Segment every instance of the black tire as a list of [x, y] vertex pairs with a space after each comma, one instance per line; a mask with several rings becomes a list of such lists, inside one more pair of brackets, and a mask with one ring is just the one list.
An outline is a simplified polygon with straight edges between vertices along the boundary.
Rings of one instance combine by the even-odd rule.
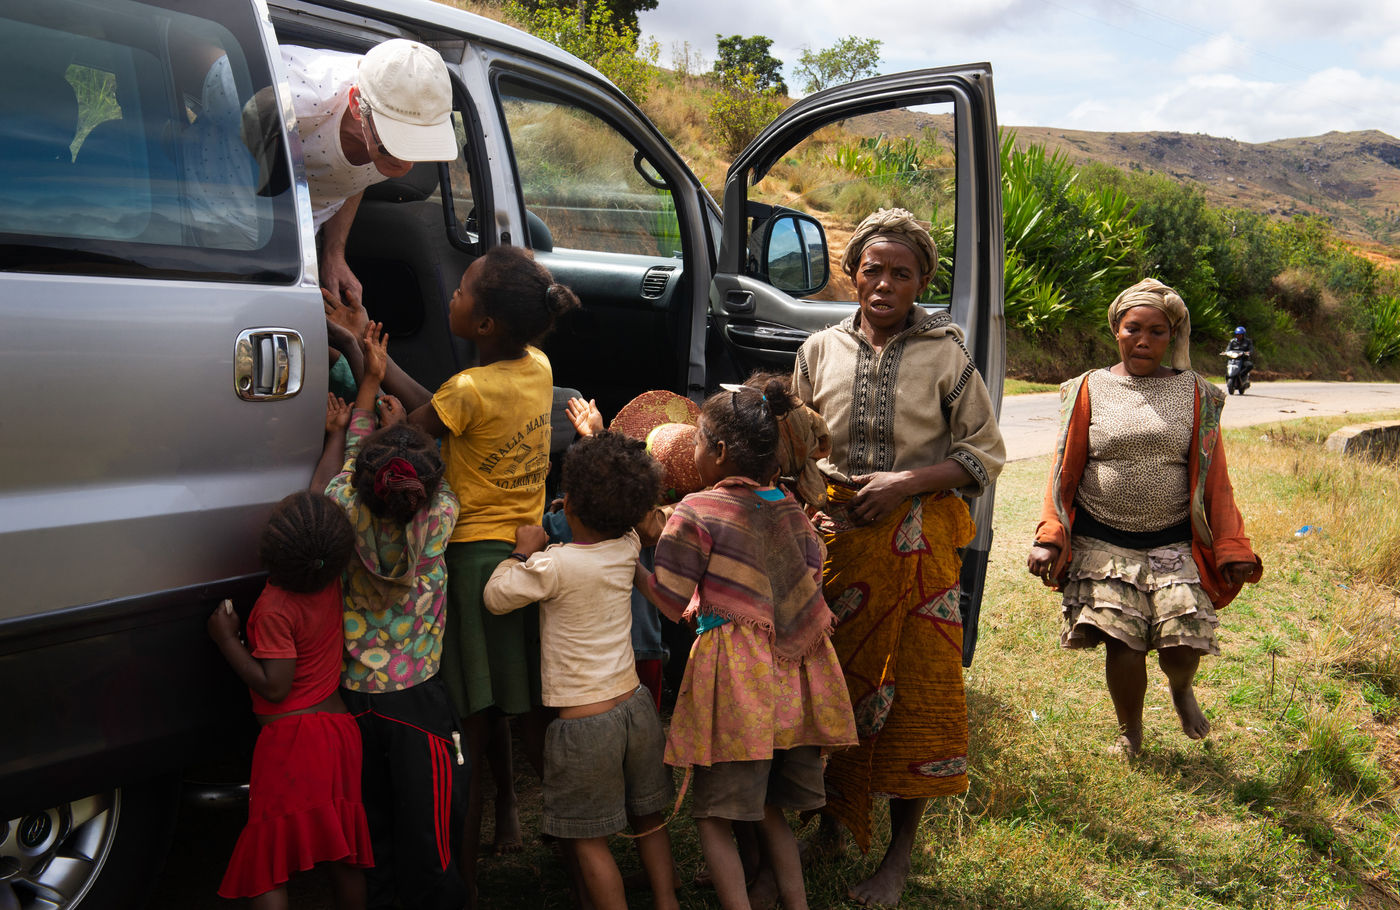
[[134, 910], [144, 907], [170, 846], [180, 793], [180, 779], [174, 775], [128, 785], [18, 818], [0, 822], [0, 846], [27, 844], [25, 865], [0, 871], [0, 905], [22, 909], [49, 908], [96, 910]]

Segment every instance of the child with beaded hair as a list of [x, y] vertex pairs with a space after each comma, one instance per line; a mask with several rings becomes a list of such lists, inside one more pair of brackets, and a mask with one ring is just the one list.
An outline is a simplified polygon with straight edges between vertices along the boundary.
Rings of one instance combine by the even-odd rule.
[[676, 907], [673, 857], [661, 814], [672, 798], [671, 776], [663, 761], [665, 737], [650, 691], [640, 684], [633, 659], [631, 593], [641, 542], [634, 528], [651, 510], [661, 490], [661, 471], [641, 442], [610, 431], [598, 431], [570, 447], [562, 470], [563, 508], [573, 541], [546, 547], [548, 535], [542, 526], [521, 526], [515, 533], [515, 548], [494, 570], [483, 592], [487, 609], [502, 615], [539, 602], [543, 702], [559, 712], [545, 731], [542, 832], [565, 840], [574, 854], [593, 906], [602, 910], [625, 910], [627, 905], [621, 877], [607, 842], [629, 822], [638, 835], [638, 848], [658, 910]]

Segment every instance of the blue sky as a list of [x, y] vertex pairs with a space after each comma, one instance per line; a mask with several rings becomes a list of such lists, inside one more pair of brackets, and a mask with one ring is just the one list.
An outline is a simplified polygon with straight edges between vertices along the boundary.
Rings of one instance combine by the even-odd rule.
[[765, 0], [660, 0], [658, 9], [640, 15], [641, 32], [661, 42], [661, 63], [667, 66], [686, 41], [712, 65], [716, 33], [768, 36], [793, 91], [802, 88], [794, 70], [802, 48], [822, 49], [847, 34], [882, 40], [882, 72], [984, 60], [993, 63], [1000, 124], [1094, 130], [1201, 132], [1251, 142], [1375, 128], [1400, 139], [1400, 0], [999, 0]]

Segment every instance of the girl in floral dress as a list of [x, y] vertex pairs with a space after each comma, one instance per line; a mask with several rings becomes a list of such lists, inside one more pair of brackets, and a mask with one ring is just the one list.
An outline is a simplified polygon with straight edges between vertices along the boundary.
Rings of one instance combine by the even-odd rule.
[[822, 752], [856, 743], [854, 719], [839, 663], [829, 638], [834, 619], [822, 596], [823, 546], [800, 504], [772, 483], [777, 471], [778, 419], [793, 406], [781, 380], [762, 388], [727, 386], [702, 406], [694, 458], [702, 480], [713, 488], [686, 497], [676, 508], [656, 546], [654, 575], [638, 566], [637, 586], [667, 617], [695, 622], [697, 633], [672, 718], [666, 754], [669, 765], [694, 768], [693, 812], [716, 890], [724, 910], [749, 907], [743, 867], [733, 837], [733, 821], [758, 821], [785, 908], [805, 910], [806, 900], [796, 841], [782, 810], [811, 811], [825, 804]]

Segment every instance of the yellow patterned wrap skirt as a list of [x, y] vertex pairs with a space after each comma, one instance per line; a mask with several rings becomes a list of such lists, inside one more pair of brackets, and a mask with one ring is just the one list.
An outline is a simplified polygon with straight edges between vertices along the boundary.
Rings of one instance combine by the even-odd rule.
[[962, 623], [959, 606], [961, 561], [957, 550], [971, 541], [976, 531], [964, 501], [948, 493], [913, 496], [875, 526], [852, 526], [844, 509], [857, 490], [835, 483], [828, 488], [829, 506], [815, 521], [829, 550], [824, 575], [825, 596], [839, 623], [833, 636], [856, 718], [859, 746], [832, 755], [826, 773], [827, 811], [848, 827], [862, 852], [870, 849], [872, 797], [921, 798], [954, 794], [967, 790], [968, 730], [962, 668]]

